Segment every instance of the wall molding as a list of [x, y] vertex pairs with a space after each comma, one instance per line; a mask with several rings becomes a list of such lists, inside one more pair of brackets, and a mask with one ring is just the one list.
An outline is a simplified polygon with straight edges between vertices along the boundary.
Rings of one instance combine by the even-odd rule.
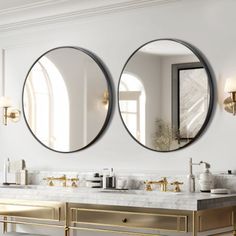
[[37, 26], [54, 23], [64, 22], [78, 18], [83, 18], [114, 13], [129, 10], [146, 7], [153, 6], [168, 4], [183, 0], [113, 0], [112, 3], [108, 0], [104, 1], [101, 5], [97, 5], [85, 7], [82, 9], [77, 6], [73, 11], [56, 11], [56, 6], [60, 7], [60, 4], [66, 4], [70, 5], [70, 2], [67, 0], [44, 0], [37, 3], [31, 4], [26, 4], [20, 7], [10, 8], [4, 11], [0, 11], [0, 23], [1, 21], [1, 16], [5, 16], [6, 14], [10, 17], [15, 17], [12, 14], [16, 12], [24, 14], [26, 10], [31, 10], [33, 9], [39, 12], [41, 8], [46, 9], [44, 8], [52, 4], [56, 12], [54, 15], [50, 14], [45, 16], [40, 17], [40, 15], [34, 18], [25, 16], [19, 20], [14, 21], [9, 23], [6, 22], [0, 25], [0, 32], [5, 32], [30, 27]]
[[18, 12], [20, 12], [33, 9], [36, 8], [44, 7], [57, 4], [59, 3], [69, 1], [67, 0], [41, 0], [37, 2], [35, 2], [24, 4], [20, 5], [22, 6], [11, 7], [3, 9], [0, 10], [0, 16], [4, 15], [11, 14]]

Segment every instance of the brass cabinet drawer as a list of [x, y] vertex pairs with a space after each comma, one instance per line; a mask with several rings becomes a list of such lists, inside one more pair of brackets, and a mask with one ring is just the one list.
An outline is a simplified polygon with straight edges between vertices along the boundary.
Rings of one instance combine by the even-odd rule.
[[198, 231], [200, 232], [222, 228], [233, 226], [233, 216], [234, 212], [232, 207], [228, 207], [228, 208], [219, 209], [215, 209], [203, 211], [198, 212]]
[[187, 232], [187, 216], [183, 215], [150, 213], [142, 212], [134, 212], [126, 211], [110, 210], [96, 209], [74, 208], [70, 208], [71, 220], [72, 224], [74, 223], [87, 224], [109, 226], [136, 228], [166, 230], [183, 232]]
[[64, 209], [64, 204], [57, 202], [44, 202], [40, 201], [8, 200], [0, 200], [0, 216], [10, 216], [22, 218], [32, 218], [37, 219], [54, 220], [56, 221], [63, 220], [64, 217], [62, 213], [62, 209]]

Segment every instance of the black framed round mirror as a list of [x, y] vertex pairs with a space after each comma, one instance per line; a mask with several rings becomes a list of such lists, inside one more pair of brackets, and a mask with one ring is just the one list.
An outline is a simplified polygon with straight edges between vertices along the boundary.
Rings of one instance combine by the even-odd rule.
[[171, 39], [159, 39], [147, 43], [136, 50], [129, 58], [125, 64], [120, 77], [118, 89], [118, 98], [120, 115], [125, 127], [131, 136], [141, 145], [151, 150], [165, 152], [177, 150], [187, 146], [199, 137], [205, 128], [209, 120], [213, 107], [213, 98], [214, 94], [213, 81], [210, 71], [206, 62], [203, 58], [198, 50], [184, 41]]
[[84, 49], [76, 47], [58, 47], [46, 52], [36, 60], [30, 69], [26, 77], [23, 88], [22, 101], [23, 112], [26, 123], [33, 136], [44, 146], [54, 151], [58, 152], [69, 153], [81, 150], [95, 142], [102, 133], [107, 125], [111, 114], [113, 96], [111, 82], [107, 72], [100, 60], [92, 53]]

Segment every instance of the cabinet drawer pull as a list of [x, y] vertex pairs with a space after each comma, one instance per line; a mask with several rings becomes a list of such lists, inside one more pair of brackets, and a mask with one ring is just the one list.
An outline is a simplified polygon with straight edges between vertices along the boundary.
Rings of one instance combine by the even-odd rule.
[[128, 219], [126, 218], [122, 219], [123, 224], [124, 223], [127, 223]]

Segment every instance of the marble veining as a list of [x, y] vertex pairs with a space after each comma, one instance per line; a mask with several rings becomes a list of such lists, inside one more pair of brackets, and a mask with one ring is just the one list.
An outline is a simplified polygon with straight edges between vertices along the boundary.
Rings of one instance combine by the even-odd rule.
[[170, 209], [187, 210], [199, 210], [223, 207], [236, 205], [236, 194], [226, 195], [215, 195], [208, 193], [184, 193], [162, 192], [155, 191], [151, 192], [147, 192], [142, 190], [132, 190], [117, 192], [104, 192], [100, 189], [79, 188], [75, 189], [71, 188], [54, 187], [32, 186], [24, 188], [14, 188], [0, 187], [0, 194], [1, 198], [16, 199], [33, 200], [56, 201], [92, 204], [123, 206]]

